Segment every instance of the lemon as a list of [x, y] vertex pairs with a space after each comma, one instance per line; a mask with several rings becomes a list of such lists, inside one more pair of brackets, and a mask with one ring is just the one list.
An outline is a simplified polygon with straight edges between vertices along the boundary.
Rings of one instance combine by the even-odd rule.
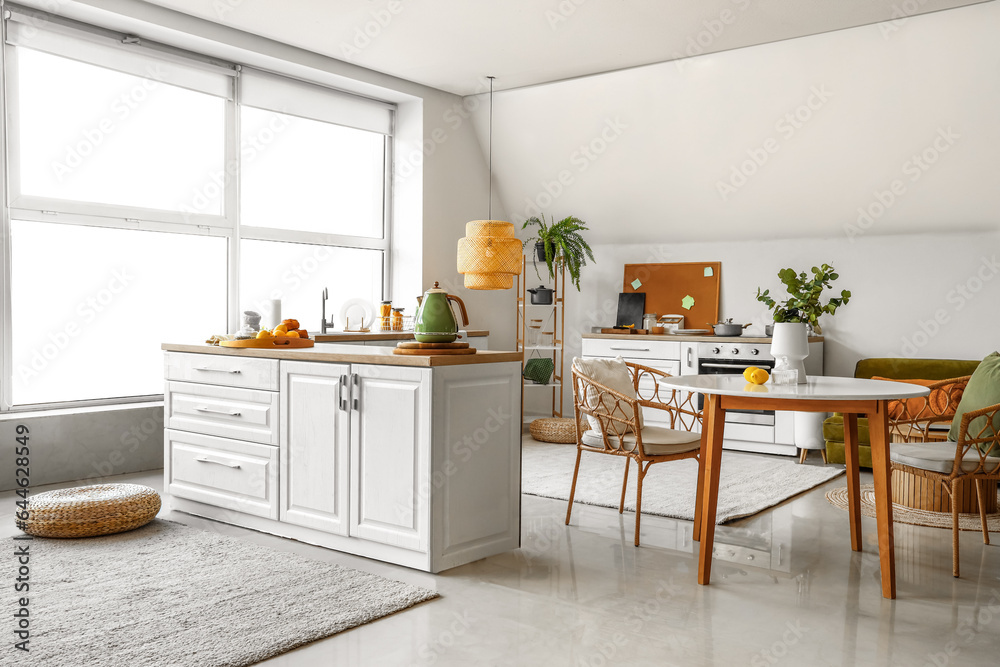
[[287, 332], [286, 337], [291, 338], [299, 338], [300, 336], [297, 330], [295, 330]]
[[752, 374], [754, 371], [761, 370], [757, 367], [752, 366], [745, 369], [743, 373], [744, 379], [749, 382], [753, 381], [752, 380]]
[[767, 382], [769, 375], [767, 371], [763, 369], [757, 368], [752, 372], [749, 380], [755, 384], [761, 385]]
[[287, 331], [280, 329], [276, 327], [273, 331], [273, 335], [275, 338], [282, 337], [286, 337], [287, 335]]
[[279, 331], [287, 333], [289, 329], [287, 324], [280, 324], [276, 326], [272, 329], [274, 333], [276, 336]]
[[269, 339], [274, 338], [270, 331], [265, 329], [261, 329], [256, 336], [257, 339]]

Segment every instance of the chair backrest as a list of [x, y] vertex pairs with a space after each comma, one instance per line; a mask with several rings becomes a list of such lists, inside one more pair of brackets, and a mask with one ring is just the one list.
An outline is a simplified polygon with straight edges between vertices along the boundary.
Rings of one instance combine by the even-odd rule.
[[[982, 474], [997, 475], [1000, 471], [1000, 432], [996, 425], [996, 418], [1000, 413], [1000, 403], [986, 408], [965, 413], [962, 417], [956, 450], [955, 471], [962, 470], [967, 474]], [[975, 470], [969, 470], [968, 465], [970, 452], [978, 455], [979, 461]], [[965, 461], [965, 468], [961, 467]]]

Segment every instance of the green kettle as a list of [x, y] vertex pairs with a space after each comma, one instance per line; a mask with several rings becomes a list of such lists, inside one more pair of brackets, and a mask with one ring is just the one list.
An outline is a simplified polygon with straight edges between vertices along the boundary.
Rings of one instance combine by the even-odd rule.
[[423, 297], [417, 297], [419, 306], [414, 319], [414, 337], [418, 342], [429, 343], [447, 343], [455, 341], [458, 336], [459, 326], [450, 302], [454, 301], [458, 303], [461, 311], [464, 327], [469, 324], [467, 313], [464, 303], [459, 297], [447, 293], [445, 289], [439, 288], [439, 283], [435, 282], [433, 288], [426, 291]]

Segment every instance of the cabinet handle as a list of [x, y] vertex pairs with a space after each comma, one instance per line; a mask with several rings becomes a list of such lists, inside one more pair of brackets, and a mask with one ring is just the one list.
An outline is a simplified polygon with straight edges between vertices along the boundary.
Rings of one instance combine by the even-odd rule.
[[617, 347], [613, 346], [609, 349], [620, 351], [641, 351], [645, 352], [651, 350], [648, 348], [644, 348], [622, 347]]
[[355, 373], [356, 374], [352, 374], [352, 381], [353, 385], [352, 390], [352, 409], [356, 411], [359, 409], [360, 378], [359, 374]]
[[194, 370], [208, 372], [223, 372], [231, 374], [241, 374], [241, 369], [233, 369], [231, 370], [227, 369], [223, 369], [208, 367], [194, 367]]
[[214, 410], [204, 406], [196, 406], [194, 409], [195, 411], [214, 414], [219, 414], [237, 417], [241, 416], [241, 412], [236, 411]]
[[348, 411], [348, 400], [347, 396], [348, 388], [348, 377], [345, 373], [340, 376], [340, 385], [339, 408], [343, 411]]
[[687, 354], [686, 359], [688, 369], [693, 367], [693, 347], [688, 347], [686, 351]]
[[239, 469], [241, 468], [240, 464], [228, 462], [214, 460], [206, 457], [199, 457], [194, 460], [203, 463], [209, 463], [223, 466], [235, 469]]

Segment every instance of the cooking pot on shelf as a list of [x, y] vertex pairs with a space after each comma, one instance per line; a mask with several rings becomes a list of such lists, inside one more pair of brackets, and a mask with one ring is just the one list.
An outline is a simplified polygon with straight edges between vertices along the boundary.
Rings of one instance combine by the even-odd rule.
[[551, 305], [553, 302], [553, 289], [541, 285], [536, 288], [531, 288], [527, 290], [531, 295], [530, 300], [532, 305]]
[[451, 302], [457, 302], [460, 308], [464, 326], [468, 326], [469, 322], [464, 302], [457, 296], [450, 294], [444, 289], [439, 288], [439, 282], [434, 282], [434, 288], [427, 290], [422, 297], [417, 297], [419, 307], [414, 318], [414, 337], [416, 341], [426, 343], [447, 343], [455, 341], [458, 336], [459, 326]]
[[733, 324], [731, 317], [727, 321], [714, 324], [708, 324], [714, 328], [715, 336], [729, 336], [734, 337], [741, 336], [744, 329], [750, 326], [750, 324]]

